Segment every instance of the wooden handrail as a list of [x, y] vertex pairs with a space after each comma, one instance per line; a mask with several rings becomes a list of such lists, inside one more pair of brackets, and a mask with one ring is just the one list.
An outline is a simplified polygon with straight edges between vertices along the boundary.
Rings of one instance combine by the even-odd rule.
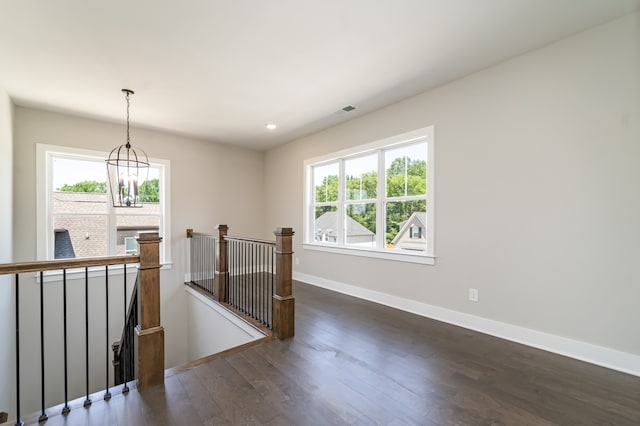
[[[266, 240], [249, 237], [238, 236], [234, 236], [224, 235], [225, 240], [243, 241], [248, 242], [253, 242], [257, 243], [270, 245], [275, 246], [277, 241], [270, 240]], [[218, 234], [214, 233], [197, 232], [192, 229], [187, 229], [187, 238], [191, 238], [194, 236], [200, 236], [207, 237], [218, 238]]]
[[249, 237], [233, 236], [228, 236], [228, 235], [224, 237], [227, 240], [241, 241], [250, 242], [275, 246], [276, 245], [276, 241], [263, 240]]
[[217, 234], [213, 233], [197, 232], [196, 232], [191, 229], [187, 229], [187, 238], [191, 238], [194, 236], [216, 237], [217, 237]]
[[136, 255], [123, 255], [119, 256], [96, 257], [88, 258], [53, 260], [40, 261], [20, 262], [0, 264], [0, 275], [57, 270], [79, 268], [124, 264], [140, 263], [140, 256]]

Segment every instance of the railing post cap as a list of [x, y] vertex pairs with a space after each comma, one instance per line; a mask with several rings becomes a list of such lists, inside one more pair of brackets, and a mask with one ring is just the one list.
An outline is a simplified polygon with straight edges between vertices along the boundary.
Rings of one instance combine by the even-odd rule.
[[277, 236], [285, 236], [294, 235], [295, 233], [292, 228], [277, 228], [272, 232]]
[[141, 232], [143, 233], [139, 233], [138, 240], [139, 243], [150, 242], [157, 242], [162, 241], [162, 237], [159, 236], [159, 233], [155, 232]]
[[228, 226], [225, 224], [220, 224], [216, 226], [216, 229], [219, 230], [224, 231], [228, 230]]
[[193, 229], [189, 228], [186, 230], [186, 234], [187, 238], [192, 238], [193, 236]]

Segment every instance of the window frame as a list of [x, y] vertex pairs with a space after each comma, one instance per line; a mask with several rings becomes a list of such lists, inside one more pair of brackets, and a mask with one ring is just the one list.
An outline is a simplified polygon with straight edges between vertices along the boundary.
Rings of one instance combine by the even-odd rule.
[[[53, 237], [51, 232], [53, 220], [52, 204], [53, 164], [53, 157], [104, 162], [110, 153], [106, 152], [45, 144], [36, 144], [36, 173], [37, 221], [36, 226], [37, 260], [53, 260]], [[156, 158], [149, 158], [150, 166], [160, 168], [160, 211], [159, 215], [160, 221], [159, 230], [160, 234], [166, 241], [170, 240], [171, 219], [170, 208], [171, 204], [170, 195], [171, 182], [170, 161]], [[123, 215], [115, 213], [117, 208], [113, 207], [109, 193], [107, 191], [107, 210], [103, 213], [91, 213], [87, 215], [105, 216], [107, 220], [107, 252], [110, 257], [114, 253], [117, 242], [117, 216]], [[160, 244], [160, 263], [164, 266], [171, 267], [171, 244]], [[107, 174], [105, 164], [105, 179]], [[142, 214], [147, 217], [150, 214]]]
[[[303, 249], [351, 255], [430, 265], [435, 265], [435, 202], [435, 151], [434, 126], [429, 126], [329, 154], [304, 160], [303, 165], [304, 186], [303, 207]], [[345, 160], [361, 157], [378, 151], [377, 192], [375, 200], [377, 206], [376, 225], [376, 235], [377, 247], [362, 247], [347, 244], [346, 236], [342, 235], [344, 231], [344, 217], [347, 205], [360, 202], [360, 200], [347, 200], [345, 194]], [[394, 148], [426, 141], [427, 147], [427, 191], [426, 196], [387, 197], [385, 188], [386, 174], [384, 152]], [[388, 202], [402, 201], [406, 199], [426, 199], [427, 208], [426, 217], [426, 251], [404, 251], [386, 248], [386, 213], [380, 210], [385, 210]], [[313, 167], [338, 162], [339, 170], [338, 201], [334, 204], [338, 204], [338, 243], [317, 242], [314, 238], [315, 206], [316, 208]]]

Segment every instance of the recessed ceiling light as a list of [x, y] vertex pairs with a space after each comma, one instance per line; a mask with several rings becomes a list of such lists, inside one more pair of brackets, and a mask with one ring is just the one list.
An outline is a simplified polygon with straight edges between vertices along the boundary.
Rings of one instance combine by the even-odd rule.
[[278, 127], [277, 126], [276, 124], [269, 123], [271, 124], [267, 124], [266, 127], [269, 130], [274, 130]]

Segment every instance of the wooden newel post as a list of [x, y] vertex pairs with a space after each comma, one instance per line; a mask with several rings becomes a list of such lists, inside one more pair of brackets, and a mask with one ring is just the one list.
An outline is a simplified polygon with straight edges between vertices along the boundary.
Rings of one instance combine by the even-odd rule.
[[137, 354], [137, 371], [138, 389], [143, 390], [150, 387], [164, 383], [164, 330], [160, 323], [160, 279], [159, 246], [161, 239], [158, 233], [141, 233], [138, 239], [140, 250], [140, 257], [138, 297], [139, 323], [135, 329]]
[[214, 296], [218, 302], [227, 302], [227, 276], [228, 272], [227, 257], [227, 243], [225, 237], [228, 231], [228, 225], [218, 225], [216, 228], [218, 232], [217, 240], [217, 244], [215, 256], [215, 269], [214, 292]]
[[273, 297], [273, 329], [275, 336], [279, 339], [294, 337], [295, 300], [292, 294], [292, 238], [295, 232], [290, 228], [277, 228], [274, 232], [276, 239], [276, 266], [275, 289]]

